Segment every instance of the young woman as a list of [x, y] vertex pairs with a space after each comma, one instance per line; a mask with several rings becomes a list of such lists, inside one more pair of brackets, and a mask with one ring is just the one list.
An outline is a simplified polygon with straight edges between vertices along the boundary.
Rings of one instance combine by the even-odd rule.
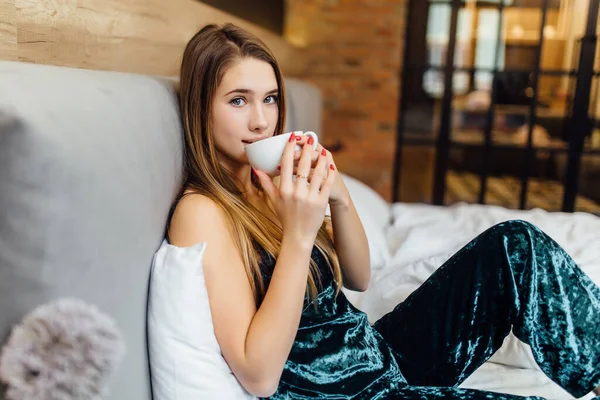
[[[492, 227], [461, 249], [404, 302], [371, 326], [365, 314], [354, 308], [340, 291], [342, 286], [364, 292], [370, 280], [369, 250], [360, 220], [330, 153], [320, 145], [316, 151], [307, 137], [292, 137], [281, 158], [279, 183], [260, 171], [252, 171], [243, 148], [248, 143], [282, 133], [286, 108], [282, 76], [274, 56], [260, 40], [232, 25], [205, 26], [186, 46], [181, 68], [181, 109], [185, 134], [185, 179], [181, 198], [177, 202], [168, 228], [171, 245], [186, 246], [207, 241], [204, 269], [215, 333], [226, 361], [242, 386], [255, 396], [279, 399], [423, 399], [446, 398], [479, 399], [512, 399], [516, 396], [455, 388], [495, 352], [512, 329], [518, 338], [530, 345], [541, 370], [577, 398], [584, 395], [600, 384], [600, 290], [578, 267], [563, 249], [536, 227], [521, 221], [509, 221]], [[331, 208], [331, 218], [324, 218], [327, 203]], [[295, 152], [295, 144], [302, 144], [302, 152]]]

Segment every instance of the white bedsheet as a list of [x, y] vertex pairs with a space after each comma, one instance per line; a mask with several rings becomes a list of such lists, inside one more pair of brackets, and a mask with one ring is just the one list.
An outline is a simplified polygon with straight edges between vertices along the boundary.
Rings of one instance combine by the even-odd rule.
[[[351, 293], [349, 297], [356, 305], [365, 311], [372, 323], [403, 300], [423, 282], [448, 258], [477, 235], [494, 224], [511, 219], [522, 219], [537, 225], [561, 245], [596, 283], [600, 283], [600, 218], [584, 213], [549, 213], [542, 210], [521, 211], [509, 210], [500, 207], [460, 204], [449, 207], [442, 207], [419, 204], [406, 204], [398, 203], [391, 206], [395, 224], [389, 228], [386, 235], [392, 258], [389, 265], [374, 274], [369, 290], [360, 294]], [[573, 398], [551, 381], [540, 371], [534, 361], [529, 346], [523, 344], [511, 334], [505, 341], [503, 346], [493, 357], [461, 386], [522, 395], [537, 395], [552, 399], [568, 399]], [[586, 399], [594, 396], [588, 395]]]

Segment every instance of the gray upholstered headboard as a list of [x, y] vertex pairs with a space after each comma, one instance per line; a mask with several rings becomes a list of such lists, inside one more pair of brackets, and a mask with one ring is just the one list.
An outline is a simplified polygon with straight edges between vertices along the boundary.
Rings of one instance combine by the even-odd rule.
[[153, 254], [161, 242], [169, 209], [180, 178], [181, 166], [181, 130], [174, 91], [168, 82], [144, 76], [0, 61], [0, 335], [4, 340], [10, 327], [37, 305], [63, 296], [73, 296], [95, 305], [115, 319], [124, 335], [127, 353], [111, 386], [111, 400], [151, 399], [145, 335], [146, 298], [150, 266]]
[[[0, 61], [0, 340], [5, 341], [11, 327], [36, 306], [61, 297], [73, 296], [95, 305], [115, 319], [124, 335], [127, 353], [111, 385], [111, 400], [143, 400], [151, 398], [146, 342], [146, 298], [152, 257], [162, 240], [169, 209], [178, 187], [181, 171], [181, 128], [174, 86], [170, 81], [146, 76]], [[316, 88], [294, 80], [288, 80], [289, 109], [287, 129], [320, 131], [320, 94]]]
[[322, 98], [320, 90], [315, 86], [306, 82], [294, 78], [285, 80], [286, 92], [287, 108], [286, 125], [284, 131], [289, 132], [293, 130], [312, 131], [318, 134], [320, 143], [324, 143], [324, 135], [322, 131]]

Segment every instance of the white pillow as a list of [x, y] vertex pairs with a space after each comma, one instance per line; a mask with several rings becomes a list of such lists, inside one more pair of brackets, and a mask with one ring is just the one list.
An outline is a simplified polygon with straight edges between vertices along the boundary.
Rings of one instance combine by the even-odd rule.
[[355, 206], [363, 212], [368, 214], [370, 219], [379, 227], [382, 229], [387, 228], [390, 224], [392, 215], [390, 202], [388, 202], [374, 190], [364, 183], [354, 178], [342, 173], [342, 178], [350, 193]]
[[149, 354], [153, 395], [153, 400], [242, 399], [255, 399], [241, 385], [236, 379], [222, 355], [214, 332], [203, 272], [203, 256], [207, 244], [201, 243], [190, 247], [182, 248], [171, 245], [165, 239], [154, 257], [151, 275], [148, 310], [148, 326]]
[[350, 193], [351, 198], [354, 204], [366, 234], [369, 246], [371, 266], [372, 270], [382, 269], [390, 263], [391, 256], [385, 233], [390, 221], [391, 215], [391, 207], [379, 194], [365, 184], [343, 173], [342, 177]]

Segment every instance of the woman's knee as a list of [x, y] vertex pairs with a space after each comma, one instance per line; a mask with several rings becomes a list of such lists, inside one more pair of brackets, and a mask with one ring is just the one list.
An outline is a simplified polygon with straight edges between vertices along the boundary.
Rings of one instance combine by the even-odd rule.
[[539, 230], [539, 228], [535, 225], [527, 221], [519, 219], [512, 219], [514, 220], [509, 220], [496, 224], [496, 226], [504, 226], [511, 229], [518, 229]]
[[532, 223], [523, 220], [515, 219], [501, 222], [493, 226], [479, 236], [484, 242], [494, 246], [500, 246], [504, 251], [510, 248], [524, 251], [536, 246], [539, 243], [547, 243], [548, 237], [542, 230]]
[[517, 219], [512, 220], [508, 220], [497, 224], [492, 227], [491, 230], [503, 233], [518, 233], [531, 235], [535, 236], [540, 234], [545, 235], [543, 231], [538, 227], [532, 223], [523, 220]]

